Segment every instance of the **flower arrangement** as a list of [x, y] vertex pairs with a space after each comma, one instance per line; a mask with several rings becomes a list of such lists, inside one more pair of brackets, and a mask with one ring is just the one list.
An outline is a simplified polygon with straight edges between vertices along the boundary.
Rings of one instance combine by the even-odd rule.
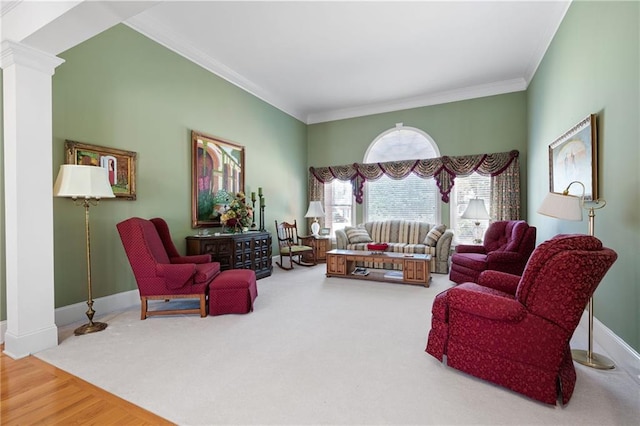
[[246, 204], [245, 195], [243, 192], [238, 192], [231, 200], [227, 208], [221, 216], [221, 221], [224, 226], [235, 229], [240, 228], [248, 227], [251, 225], [253, 216], [253, 209]]

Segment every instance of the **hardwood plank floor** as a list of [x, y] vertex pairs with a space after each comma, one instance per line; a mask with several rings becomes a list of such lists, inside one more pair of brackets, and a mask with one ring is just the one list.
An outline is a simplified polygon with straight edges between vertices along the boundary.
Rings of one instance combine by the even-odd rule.
[[[32, 356], [18, 360], [14, 360], [1, 352], [0, 357], [0, 425], [27, 425], [40, 424], [53, 425], [86, 424], [109, 425], [172, 425], [173, 423], [103, 390], [83, 380]], [[4, 351], [4, 345], [0, 345], [0, 351]]]

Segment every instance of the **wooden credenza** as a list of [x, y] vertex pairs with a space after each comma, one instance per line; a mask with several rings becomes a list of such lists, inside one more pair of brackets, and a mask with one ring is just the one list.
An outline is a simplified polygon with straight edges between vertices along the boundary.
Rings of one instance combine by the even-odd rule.
[[253, 269], [256, 273], [257, 280], [272, 275], [272, 240], [270, 232], [250, 231], [245, 233], [198, 236], [187, 236], [187, 255], [210, 254], [213, 261], [220, 262], [221, 270], [234, 269]]

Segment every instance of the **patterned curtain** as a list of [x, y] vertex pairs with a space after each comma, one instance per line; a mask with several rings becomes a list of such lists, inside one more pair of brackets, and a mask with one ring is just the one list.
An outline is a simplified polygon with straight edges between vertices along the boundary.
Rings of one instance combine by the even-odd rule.
[[508, 152], [451, 157], [447, 156], [432, 159], [399, 161], [365, 164], [355, 163], [351, 165], [310, 168], [310, 193], [312, 197], [316, 189], [312, 190], [312, 180], [316, 180], [321, 186], [335, 179], [351, 181], [356, 201], [360, 205], [363, 200], [364, 185], [365, 181], [374, 181], [385, 175], [395, 179], [402, 179], [411, 173], [424, 178], [434, 178], [441, 194], [442, 201], [448, 204], [451, 190], [457, 176], [466, 177], [474, 172], [491, 177], [492, 195], [492, 217], [498, 220], [518, 219], [520, 212], [520, 188], [518, 150]]

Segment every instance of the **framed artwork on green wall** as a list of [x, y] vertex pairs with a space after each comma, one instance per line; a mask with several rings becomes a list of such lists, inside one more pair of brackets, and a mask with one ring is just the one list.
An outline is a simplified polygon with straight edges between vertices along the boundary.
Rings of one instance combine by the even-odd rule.
[[106, 168], [108, 171], [109, 180], [116, 199], [135, 200], [137, 196], [136, 193], [136, 165], [137, 153], [130, 151], [67, 140], [65, 142], [65, 164], [88, 165]]
[[193, 130], [191, 134], [192, 144], [192, 228], [212, 227], [221, 226], [221, 215], [238, 192], [244, 193], [244, 168], [245, 148], [240, 145]]
[[585, 200], [598, 199], [598, 149], [596, 118], [596, 114], [591, 114], [582, 120], [549, 145], [549, 183], [551, 192], [561, 193], [574, 181], [581, 182], [585, 188]]

